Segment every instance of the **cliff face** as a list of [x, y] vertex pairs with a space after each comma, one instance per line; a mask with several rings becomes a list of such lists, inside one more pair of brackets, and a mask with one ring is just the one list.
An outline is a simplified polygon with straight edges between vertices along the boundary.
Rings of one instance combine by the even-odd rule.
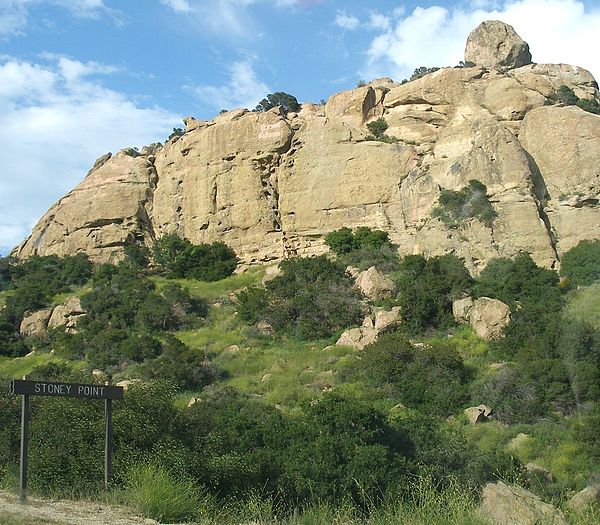
[[[562, 254], [583, 239], [600, 238], [600, 117], [573, 106], [548, 105], [549, 99], [564, 84], [582, 98], [598, 98], [597, 84], [587, 70], [567, 65], [529, 64], [527, 46], [504, 23], [486, 22], [470, 35], [467, 55], [484, 64], [461, 68], [446, 68], [402, 85], [387, 79], [374, 80], [368, 85], [332, 96], [325, 106], [304, 104], [300, 112], [284, 114], [277, 108], [262, 114], [241, 110], [229, 111], [208, 122], [186, 119], [186, 133], [162, 146], [145, 147], [140, 154], [130, 149], [99, 159], [84, 181], [45, 213], [29, 238], [13, 252], [18, 255], [86, 252], [99, 262], [119, 257], [126, 242], [149, 243], [166, 232], [176, 232], [196, 243], [222, 240], [234, 248], [244, 262], [250, 263], [292, 256], [324, 253], [323, 235], [337, 228], [364, 226], [387, 230], [402, 254], [419, 253], [430, 255], [454, 252], [475, 272], [494, 256], [513, 256], [524, 249], [541, 265], [554, 267]], [[442, 189], [460, 190], [473, 178], [485, 183], [497, 216], [491, 228], [474, 219], [453, 230], [431, 215]], [[397, 144], [367, 141], [367, 123], [383, 116], [390, 125], [386, 133], [399, 139]], [[497, 65], [490, 62], [490, 47], [505, 50]]]

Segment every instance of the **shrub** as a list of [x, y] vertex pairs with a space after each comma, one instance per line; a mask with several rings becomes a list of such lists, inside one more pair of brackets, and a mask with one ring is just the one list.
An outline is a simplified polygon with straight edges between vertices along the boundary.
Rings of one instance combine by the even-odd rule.
[[439, 70], [441, 68], [437, 67], [430, 67], [420, 66], [414, 70], [409, 80], [410, 81], [416, 80], [422, 77]]
[[176, 137], [180, 137], [184, 135], [184, 131], [182, 128], [174, 127], [173, 126], [171, 134], [168, 136], [167, 141], [167, 142], [171, 140]]
[[270, 323], [276, 332], [294, 335], [302, 339], [314, 339], [331, 336], [334, 332], [359, 322], [363, 312], [360, 293], [354, 287], [353, 280], [345, 274], [344, 266], [320, 256], [315, 258], [289, 259], [284, 261], [279, 265], [283, 273], [267, 284], [265, 293], [254, 289], [243, 291], [238, 295], [237, 309], [241, 319], [251, 323], [260, 320]]
[[263, 112], [267, 111], [275, 107], [280, 106], [285, 113], [292, 111], [295, 112], [299, 111], [301, 107], [296, 98], [292, 95], [282, 92], [277, 92], [270, 94], [268, 94], [266, 98], [262, 99], [256, 107], [254, 111]]
[[561, 275], [569, 279], [569, 282], [574, 286], [586, 286], [600, 280], [600, 240], [583, 240], [578, 243], [578, 245], [566, 252], [561, 259]]
[[397, 397], [409, 406], [422, 409], [427, 412], [445, 416], [451, 414], [466, 401], [466, 387], [468, 376], [466, 369], [458, 353], [447, 342], [437, 342], [430, 346], [415, 348], [405, 335], [399, 333], [393, 333], [382, 336], [374, 343], [364, 348], [361, 367], [365, 376], [374, 379], [379, 386], [389, 384], [393, 386]]
[[377, 120], [367, 123], [367, 127], [373, 136], [377, 139], [381, 138], [384, 134], [387, 129], [388, 129], [388, 125], [386, 121], [383, 117], [379, 117]]
[[429, 329], [447, 328], [453, 325], [454, 319], [452, 313], [452, 301], [470, 288], [472, 280], [462, 261], [455, 256], [451, 255], [439, 256], [428, 259], [420, 255], [411, 255], [403, 258], [400, 263], [399, 270], [391, 276], [396, 283], [399, 291], [397, 300], [402, 309], [403, 323], [403, 330], [410, 334], [417, 334], [422, 333]]
[[172, 473], [160, 465], [150, 463], [135, 466], [128, 473], [124, 496], [126, 502], [146, 516], [164, 522], [178, 522], [190, 520], [198, 516], [208, 500], [206, 493], [191, 481], [183, 479], [178, 475]]
[[235, 252], [225, 244], [220, 242], [209, 244], [194, 245], [189, 240], [181, 238], [176, 234], [166, 234], [155, 242], [153, 249], [155, 262], [167, 277], [176, 278], [191, 278], [206, 281], [216, 281], [229, 276], [236, 270], [238, 260]]
[[380, 270], [392, 271], [397, 268], [398, 262], [397, 247], [389, 241], [388, 233], [380, 230], [373, 230], [367, 227], [358, 227], [354, 233], [347, 226], [329, 233], [325, 237], [325, 242], [336, 255], [341, 263], [346, 266], [357, 266], [361, 271], [375, 265]]
[[572, 89], [565, 85], [561, 85], [558, 91], [549, 97], [550, 100], [559, 102], [567, 106], [576, 105], [585, 111], [595, 114], [600, 114], [600, 105], [597, 99], [594, 98], [590, 99], [581, 99], [576, 95]]
[[457, 228], [462, 224], [469, 219], [474, 218], [480, 221], [488, 227], [492, 226], [497, 214], [494, 209], [486, 194], [487, 190], [486, 186], [482, 183], [476, 180], [470, 180], [468, 186], [458, 191], [442, 189], [440, 194], [438, 206], [433, 209], [431, 216], [441, 218], [439, 219], [451, 228]]

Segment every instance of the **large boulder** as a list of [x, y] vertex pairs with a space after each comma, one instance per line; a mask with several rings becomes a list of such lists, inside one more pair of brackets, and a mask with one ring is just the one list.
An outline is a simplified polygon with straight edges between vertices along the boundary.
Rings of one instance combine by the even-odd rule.
[[349, 329], [343, 332], [336, 343], [337, 346], [349, 346], [359, 350], [361, 350], [366, 346], [376, 341], [377, 339], [378, 333], [374, 328], [363, 326], [362, 327]]
[[399, 327], [402, 321], [401, 311], [401, 307], [397, 306], [389, 310], [377, 310], [375, 314], [374, 328], [379, 333], [392, 330]]
[[464, 410], [464, 413], [468, 420], [472, 425], [488, 421], [492, 413], [492, 409], [484, 404], [474, 407], [470, 407]]
[[475, 302], [469, 313], [469, 320], [471, 325], [477, 334], [484, 339], [489, 340], [501, 338], [503, 335], [503, 331], [510, 321], [510, 309], [506, 304], [498, 300], [485, 297], [480, 297]]
[[600, 505], [600, 485], [591, 485], [588, 486], [568, 500], [567, 505], [573, 510], [577, 512], [585, 512], [589, 507]]
[[469, 319], [470, 313], [474, 305], [474, 300], [470, 297], [466, 297], [454, 301], [452, 305], [453, 315], [456, 322], [461, 323], [469, 323]]
[[512, 26], [501, 21], [489, 20], [483, 22], [469, 34], [466, 45], [465, 54], [465, 62], [469, 62], [482, 67], [504, 71], [524, 66], [531, 63], [532, 59], [528, 44], [520, 38]]
[[357, 276], [356, 281], [357, 286], [366, 297], [371, 300], [381, 300], [389, 298], [396, 293], [396, 286], [392, 280], [376, 269], [376, 267], [372, 266], [367, 270], [362, 272]]
[[66, 332], [74, 332], [78, 320], [85, 316], [85, 311], [82, 307], [79, 297], [68, 297], [63, 303], [58, 305], [53, 309], [52, 314], [48, 322], [48, 329], [64, 326]]
[[52, 309], [43, 309], [34, 312], [26, 313], [20, 325], [20, 333], [25, 336], [38, 336], [43, 334], [47, 330], [48, 322], [52, 313]]
[[502, 482], [487, 484], [483, 491], [480, 512], [492, 525], [568, 525], [562, 513], [552, 505], [544, 502], [537, 496], [523, 488], [515, 485], [508, 485]]

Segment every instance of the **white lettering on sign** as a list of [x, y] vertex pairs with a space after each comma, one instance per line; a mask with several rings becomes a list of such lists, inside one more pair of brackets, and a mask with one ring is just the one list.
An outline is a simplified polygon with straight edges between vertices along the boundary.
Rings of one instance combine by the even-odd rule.
[[99, 386], [78, 385], [78, 395], [93, 396], [102, 396], [104, 392], [105, 387]]

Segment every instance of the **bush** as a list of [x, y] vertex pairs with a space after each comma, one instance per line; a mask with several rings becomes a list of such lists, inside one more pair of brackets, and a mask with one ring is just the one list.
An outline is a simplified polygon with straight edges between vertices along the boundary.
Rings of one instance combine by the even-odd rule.
[[254, 110], [258, 112], [265, 112], [280, 105], [284, 113], [291, 112], [289, 111], [295, 112], [299, 111], [301, 107], [296, 98], [292, 95], [282, 92], [275, 92], [267, 95], [267, 97], [261, 100]]
[[437, 67], [430, 67], [420, 66], [414, 70], [409, 80], [410, 81], [416, 80], [436, 71], [437, 71], [441, 68]]
[[382, 137], [387, 129], [388, 129], [388, 125], [384, 117], [380, 117], [374, 121], [367, 123], [367, 127], [376, 140]]
[[396, 396], [409, 407], [420, 408], [425, 412], [446, 416], [456, 411], [466, 400], [467, 371], [458, 353], [447, 342], [437, 342], [430, 346], [415, 348], [406, 336], [400, 333], [393, 333], [382, 336], [374, 343], [365, 347], [360, 366], [365, 377], [373, 379], [378, 386], [392, 385]]
[[376, 266], [379, 270], [391, 271], [396, 269], [399, 261], [397, 253], [397, 246], [390, 242], [387, 232], [379, 230], [372, 230], [367, 227], [358, 227], [354, 233], [347, 226], [329, 233], [325, 237], [325, 242], [338, 257], [339, 261], [345, 266], [356, 266], [360, 270], [365, 270], [372, 266]]
[[180, 137], [184, 135], [184, 131], [182, 128], [174, 127], [173, 126], [171, 134], [168, 136], [167, 141], [167, 142], [171, 140], [176, 137]]
[[488, 227], [492, 226], [497, 214], [494, 209], [486, 194], [487, 190], [486, 186], [482, 183], [476, 180], [470, 180], [468, 186], [458, 191], [442, 189], [439, 199], [439, 205], [433, 209], [431, 216], [441, 218], [439, 219], [451, 228], [457, 228], [469, 219], [474, 218], [480, 221]]
[[363, 311], [360, 292], [356, 290], [352, 279], [346, 275], [344, 267], [321, 256], [313, 258], [288, 259], [279, 264], [283, 273], [267, 284], [265, 293], [254, 289], [243, 291], [238, 295], [237, 310], [241, 319], [247, 322], [267, 321], [277, 333], [294, 335], [302, 339], [315, 339], [331, 336], [334, 332], [360, 322]]
[[160, 465], [150, 463], [137, 465], [129, 471], [124, 494], [125, 501], [144, 515], [162, 522], [177, 522], [186, 521], [199, 516], [209, 500], [205, 492], [192, 482], [181, 478], [179, 474], [173, 474]]
[[550, 96], [549, 99], [563, 104], [567, 106], [576, 105], [585, 111], [595, 114], [600, 114], [600, 105], [597, 99], [594, 98], [590, 99], [581, 99], [576, 95], [572, 89], [565, 85], [561, 85], [556, 93]]
[[164, 274], [172, 278], [191, 278], [206, 281], [216, 281], [229, 276], [236, 270], [238, 260], [234, 251], [225, 244], [220, 242], [209, 244], [194, 245], [188, 240], [182, 238], [175, 234], [166, 234], [155, 242], [153, 249], [154, 260]]
[[403, 325], [403, 330], [410, 334], [419, 334], [431, 329], [443, 329], [454, 325], [454, 318], [452, 312], [452, 301], [460, 296], [470, 288], [472, 280], [462, 261], [455, 256], [451, 255], [438, 256], [428, 259], [420, 255], [411, 255], [405, 257], [401, 260], [399, 270], [391, 276], [396, 283], [399, 291], [397, 300], [402, 309]]
[[583, 240], [578, 243], [578, 245], [566, 252], [561, 259], [561, 275], [567, 278], [572, 286], [584, 286], [593, 284], [596, 281], [600, 281], [600, 240]]

